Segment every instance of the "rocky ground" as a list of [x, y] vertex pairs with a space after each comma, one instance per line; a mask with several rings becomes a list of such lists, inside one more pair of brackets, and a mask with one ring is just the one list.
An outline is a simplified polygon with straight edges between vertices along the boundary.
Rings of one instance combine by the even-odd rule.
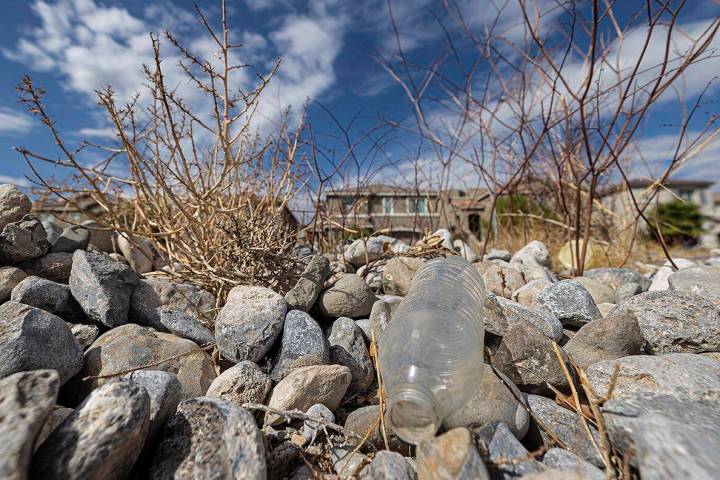
[[[3, 185], [0, 194], [0, 479], [233, 478], [492, 479], [603, 479], [607, 474], [646, 479], [718, 477], [720, 458], [720, 253], [702, 265], [678, 258], [679, 272], [666, 265], [655, 269], [598, 268], [576, 278], [552, 270], [550, 257], [542, 242], [532, 242], [518, 252], [493, 251], [480, 260], [467, 245], [441, 230], [417, 248], [383, 235], [353, 242], [340, 254], [316, 255], [300, 246], [307, 267], [295, 287], [284, 295], [260, 286], [235, 286], [219, 310], [212, 294], [197, 287], [167, 280], [148, 246], [107, 232], [74, 226], [61, 230], [30, 215], [31, 203], [15, 186]], [[448, 416], [436, 438], [415, 449], [382, 427], [374, 350], [412, 278], [429, 256], [459, 253], [477, 265], [489, 293], [485, 309], [486, 363], [477, 394], [461, 409]]]

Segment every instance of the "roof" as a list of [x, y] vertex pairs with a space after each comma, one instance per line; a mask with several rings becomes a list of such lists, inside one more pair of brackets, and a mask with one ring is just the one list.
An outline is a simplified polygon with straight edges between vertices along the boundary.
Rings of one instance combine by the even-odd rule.
[[386, 184], [373, 184], [359, 187], [346, 187], [333, 190], [326, 193], [326, 197], [334, 197], [344, 195], [368, 195], [391, 194], [397, 195], [400, 194], [406, 195], [421, 196], [437, 196], [438, 192], [434, 190], [419, 189], [414, 187], [403, 187]]
[[[631, 188], [636, 189], [646, 189], [651, 187], [656, 184], [658, 180], [636, 178], [628, 180], [627, 184], [623, 182], [611, 185], [600, 191], [600, 196], [603, 196], [626, 190], [628, 185]], [[711, 181], [688, 179], [674, 179], [670, 178], [661, 184], [668, 188], [709, 188], [715, 183]]]

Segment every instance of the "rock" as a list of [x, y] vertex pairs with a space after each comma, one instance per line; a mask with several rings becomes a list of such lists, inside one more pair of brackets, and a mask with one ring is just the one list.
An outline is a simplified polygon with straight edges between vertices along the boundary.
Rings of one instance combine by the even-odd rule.
[[83, 351], [87, 349], [97, 338], [99, 334], [99, 329], [96, 325], [78, 324], [68, 324], [73, 335]]
[[31, 467], [31, 477], [53, 479], [123, 479], [128, 475], [140, 452], [149, 427], [150, 411], [150, 399], [145, 389], [125, 379], [114, 379], [95, 391], [47, 438], [34, 455]]
[[372, 291], [360, 276], [353, 274], [346, 274], [339, 278], [337, 282], [330, 288], [322, 293], [318, 300], [319, 307], [323, 316], [331, 318], [343, 317], [358, 318], [367, 318], [371, 311], [376, 298]]
[[0, 305], [0, 378], [19, 372], [43, 369], [57, 370], [62, 384], [79, 371], [83, 364], [82, 352], [70, 329], [63, 320], [42, 310], [12, 301]]
[[357, 239], [345, 249], [344, 255], [344, 259], [355, 267], [360, 267], [381, 258], [385, 252], [393, 249], [397, 249], [402, 242], [394, 238], [382, 235], [372, 237]]
[[89, 248], [100, 252], [109, 253], [114, 253], [117, 251], [116, 244], [116, 234], [114, 231], [103, 226], [94, 220], [88, 220], [80, 224], [90, 231], [90, 237]]
[[354, 479], [364, 466], [370, 462], [369, 458], [363, 454], [344, 447], [337, 446], [330, 449], [330, 459], [333, 465], [333, 469], [336, 473], [339, 479], [344, 480]]
[[159, 446], [155, 454], [150, 472], [150, 479], [183, 478], [205, 478], [252, 479], [262, 480], [266, 479], [266, 459], [262, 435], [258, 428], [252, 415], [246, 410], [219, 399], [200, 397], [185, 401], [180, 404], [174, 417], [167, 423]]
[[480, 262], [473, 264], [481, 275], [485, 288], [500, 297], [511, 298], [514, 291], [522, 287], [525, 283], [522, 273], [517, 269], [510, 267], [503, 267], [491, 262]]
[[[335, 419], [333, 412], [328, 409], [324, 404], [315, 404], [306, 411], [306, 415], [312, 418], [321, 420], [325, 422], [334, 423]], [[311, 444], [314, 442], [317, 436], [321, 431], [317, 423], [309, 420], [305, 420], [303, 426], [302, 434], [305, 440]]]
[[0, 439], [2, 443], [0, 459], [0, 478], [8, 480], [24, 480], [27, 476], [35, 440], [38, 435], [58, 396], [59, 384], [58, 374], [52, 370], [36, 370], [16, 373], [0, 380]]
[[401, 454], [386, 450], [381, 450], [376, 453], [371, 463], [363, 468], [358, 476], [358, 480], [374, 480], [378, 479], [395, 480], [412, 480], [418, 477], [406, 459]]
[[365, 265], [357, 269], [356, 274], [361, 277], [363, 277], [365, 282], [372, 290], [377, 291], [382, 290], [382, 274], [384, 270], [384, 265], [373, 265], [369, 267]]
[[485, 305], [485, 327], [486, 331], [498, 336], [504, 336], [511, 327], [515, 325], [531, 325], [541, 330], [545, 336], [557, 341], [561, 338], [563, 330], [562, 325], [558, 319], [550, 312], [536, 308], [527, 307], [507, 299], [489, 294], [486, 298]]
[[325, 257], [320, 255], [316, 255], [311, 258], [296, 284], [284, 297], [290, 309], [307, 312], [312, 308], [321, 292], [325, 282], [330, 274], [330, 265], [329, 260]]
[[456, 428], [419, 445], [417, 452], [417, 471], [419, 480], [489, 480], [490, 476], [473, 442], [470, 432], [464, 428]]
[[[647, 290], [650, 291], [658, 291], [667, 290], [669, 287], [668, 279], [671, 274], [676, 271], [669, 261], [666, 261], [662, 267], [658, 270], [652, 278], [652, 282]], [[696, 263], [687, 259], [677, 258], [678, 259], [673, 259], [675, 264], [679, 270], [684, 268], [695, 267]]]
[[0, 304], [10, 299], [11, 294], [16, 285], [28, 277], [22, 270], [14, 267], [7, 266], [5, 267], [0, 267]]
[[547, 248], [543, 243], [537, 240], [533, 240], [514, 254], [510, 260], [510, 263], [523, 263], [522, 259], [531, 258], [540, 265], [547, 268], [551, 268], [551, 257]]
[[615, 308], [617, 304], [611, 303], [602, 303], [597, 305], [598, 309], [600, 312], [603, 318], [608, 316]]
[[536, 261], [534, 255], [526, 254], [517, 258], [513, 257], [509, 265], [510, 266], [515, 268], [522, 272], [524, 280], [528, 282], [535, 280], [544, 280], [553, 283], [556, 281], [555, 277], [549, 269]]
[[[363, 439], [367, 436], [367, 442], [377, 448], [386, 448], [379, 421], [380, 415], [380, 405], [371, 405], [359, 408], [350, 413], [345, 421], [344, 428]], [[397, 451], [408, 452], [408, 445], [395, 435], [393, 429], [386, 425], [386, 432], [389, 448]], [[348, 438], [349, 444], [357, 445], [360, 441], [356, 438]]]
[[685, 353], [673, 353], [654, 356], [631, 356], [613, 360], [599, 362], [594, 364], [586, 370], [587, 377], [595, 392], [601, 397], [605, 396], [616, 363], [620, 367], [613, 391], [613, 399], [625, 399], [644, 393], [651, 393], [655, 395], [665, 395], [679, 398], [696, 400], [709, 399], [720, 400], [720, 363], [704, 356]]
[[160, 319], [160, 310], [165, 309], [180, 310], [202, 321], [204, 325], [212, 329], [214, 323], [212, 311], [215, 309], [216, 298], [209, 292], [193, 285], [176, 283], [160, 279], [141, 279], [134, 291], [130, 301], [129, 317], [132, 322], [151, 327], [161, 331], [166, 330]]
[[[547, 393], [549, 391], [546, 382], [562, 390], [568, 388], [568, 382], [559, 363], [552, 346], [553, 342], [542, 334], [537, 328], [527, 325], [518, 324], [511, 327], [503, 338], [498, 350], [493, 359], [493, 366], [503, 373], [514, 383], [524, 391]], [[565, 357], [565, 353], [561, 350], [561, 354]]]
[[[275, 447], [267, 456], [267, 471], [270, 478], [286, 479], [289, 474], [295, 469], [297, 465], [303, 461], [302, 452], [301, 448], [291, 440], [285, 440]], [[296, 433], [292, 435], [296, 441], [300, 441]]]
[[72, 322], [78, 322], [84, 320], [84, 315], [71, 293], [69, 286], [38, 277], [34, 276], [29, 276], [22, 281], [14, 288], [10, 300], [32, 306], [41, 309]]
[[605, 318], [595, 320], [582, 327], [568, 342], [564, 347], [565, 351], [570, 355], [578, 366], [585, 368], [600, 361], [616, 359], [631, 355], [639, 355], [645, 342], [637, 320], [633, 313], [628, 311], [614, 313]]
[[538, 303], [554, 314], [560, 321], [564, 325], [576, 326], [580, 327], [602, 316], [589, 292], [580, 283], [570, 280], [563, 280], [542, 291], [538, 297]]
[[0, 232], [4, 229], [6, 225], [20, 220], [31, 211], [32, 205], [30, 200], [17, 186], [10, 184], [2, 184], [0, 187]]
[[[194, 342], [165, 333], [158, 332], [133, 324], [126, 324], [106, 332], [95, 341], [85, 353], [85, 362], [79, 377], [104, 375], [144, 366], [173, 357], [173, 359], [148, 368], [152, 370], [167, 371], [176, 375], [182, 386], [181, 400], [204, 395], [216, 376], [212, 359], [207, 353], [200, 351]], [[108, 379], [94, 379], [74, 385], [75, 394], [81, 398], [97, 387], [105, 383]]]
[[537, 305], [537, 297], [541, 292], [552, 285], [552, 282], [545, 279], [537, 279], [529, 282], [513, 292], [512, 296], [512, 300], [528, 307]]
[[73, 296], [87, 316], [92, 320], [112, 328], [127, 323], [130, 300], [134, 289], [140, 280], [139, 275], [128, 267], [112, 260], [107, 255], [78, 250], [73, 255], [73, 262], [69, 282], [70, 288]]
[[383, 290], [385, 294], [404, 296], [408, 294], [409, 287], [416, 272], [427, 260], [419, 257], [393, 257], [387, 263], [383, 271]]
[[720, 306], [720, 266], [698, 266], [683, 269], [673, 273], [668, 278], [669, 288], [673, 290], [691, 292], [699, 295], [713, 303], [717, 306]]
[[178, 336], [192, 341], [202, 347], [215, 342], [215, 338], [212, 332], [193, 316], [182, 310], [167, 308], [161, 308], [159, 311], [160, 323], [170, 332]]
[[437, 229], [430, 237], [435, 237], [441, 240], [441, 245], [448, 250], [454, 251], [453, 244], [452, 234], [446, 229]]
[[[598, 467], [603, 467], [602, 458], [595, 448], [586, 431], [580, 418], [575, 412], [557, 405], [554, 401], [545, 397], [529, 394], [526, 399], [531, 410], [534, 421], [526, 440], [534, 447], [541, 444], [550, 445], [552, 442], [547, 432], [538, 426], [537, 421], [541, 421], [544, 426], [555, 434], [567, 447], [571, 451], [586, 461]], [[596, 443], [600, 444], [599, 434], [593, 426], [589, 425], [590, 430]]]
[[68, 284], [71, 272], [73, 260], [73, 255], [69, 253], [61, 253], [51, 253], [22, 263], [18, 267], [30, 276], [37, 276], [60, 283]]
[[73, 253], [77, 250], [86, 250], [90, 241], [90, 231], [84, 227], [76, 225], [70, 225], [62, 231], [52, 244], [50, 253]]
[[248, 361], [242, 361], [220, 374], [212, 383], [208, 389], [206, 395], [208, 397], [219, 398], [241, 407], [246, 403], [263, 403], [267, 397], [272, 387], [272, 382], [269, 376], [264, 373], [255, 363]]
[[[333, 411], [338, 407], [350, 383], [352, 376], [348, 367], [338, 365], [321, 365], [315, 366], [302, 367], [292, 371], [276, 385], [271, 394], [268, 403], [269, 407], [282, 410], [289, 410], [296, 409], [305, 411], [311, 406], [317, 403], [322, 403]], [[274, 425], [280, 422], [281, 418], [272, 414], [265, 414], [265, 425]]]
[[483, 261], [501, 260], [504, 261], [509, 262], [512, 256], [509, 251], [505, 250], [491, 249], [490, 252], [483, 256]]
[[455, 251], [466, 260], [471, 263], [478, 261], [478, 256], [469, 245], [460, 239], [456, 239], [453, 243], [454, 251]]
[[130, 264], [125, 257], [120, 254], [116, 253], [109, 253], [108, 256], [118, 263], [121, 263], [125, 265], [130, 266]]
[[619, 304], [625, 301], [642, 292], [642, 288], [639, 284], [630, 282], [619, 286], [615, 292], [615, 297], [613, 302], [606, 302], [611, 303]]
[[638, 283], [645, 291], [649, 287], [650, 281], [638, 272], [634, 270], [626, 268], [615, 268], [607, 267], [605, 268], [595, 268], [584, 272], [584, 276], [594, 279], [614, 290], [615, 290], [621, 285], [627, 283]]
[[459, 409], [447, 416], [443, 422], [443, 426], [447, 429], [462, 427], [480, 426], [488, 423], [499, 422], [506, 424], [518, 439], [522, 439], [528, 430], [530, 420], [527, 412], [518, 399], [523, 399], [522, 394], [508, 378], [500, 372], [495, 373], [490, 365], [485, 365], [476, 393]]
[[279, 380], [296, 368], [313, 365], [324, 365], [329, 363], [330, 359], [329, 346], [318, 323], [307, 313], [298, 310], [292, 310], [285, 316], [280, 352], [272, 374], [273, 379]]
[[512, 479], [543, 470], [542, 465], [531, 457], [527, 450], [512, 433], [506, 424], [495, 422], [485, 425], [476, 432], [479, 439], [479, 448], [482, 456], [490, 466], [493, 478]]
[[551, 448], [545, 454], [543, 458], [543, 464], [551, 468], [562, 471], [568, 471], [576, 473], [582, 478], [586, 480], [605, 480], [605, 473], [601, 470], [593, 465], [585, 461], [570, 451], [560, 448]]
[[6, 265], [12, 264], [13, 265], [45, 255], [50, 249], [50, 244], [47, 240], [46, 233], [39, 219], [32, 215], [25, 215], [22, 219], [8, 224], [5, 226], [0, 234], [0, 262]]
[[119, 234], [117, 238], [118, 249], [123, 256], [134, 270], [139, 273], [147, 273], [153, 270], [153, 264], [154, 256], [151, 244], [147, 239], [133, 237], [131, 238], [124, 234]]
[[359, 319], [355, 321], [356, 325], [361, 329], [366, 346], [369, 347], [371, 342], [372, 334], [372, 330], [370, 322], [370, 319]]
[[46, 236], [48, 241], [52, 245], [58, 239], [64, 228], [56, 223], [58, 220], [53, 217], [44, 219], [41, 223], [46, 232]]
[[34, 449], [36, 450], [47, 438], [73, 411], [73, 409], [59, 406], [53, 406], [51, 409], [43, 424], [41, 429], [35, 440]]
[[364, 340], [362, 332], [352, 319], [344, 317], [340, 317], [333, 323], [328, 336], [330, 361], [334, 364], [347, 366], [350, 370], [352, 378], [349, 390], [356, 393], [366, 392], [374, 378], [374, 367]]
[[595, 279], [587, 277], [581, 276], [579, 277], [574, 277], [573, 280], [581, 284], [590, 294], [595, 304], [606, 303], [615, 303], [615, 291]]
[[539, 472], [528, 475], [522, 477], [522, 480], [589, 480], [578, 472], [565, 471], [551, 468]]
[[249, 360], [256, 362], [260, 361], [270, 349], [277, 339], [282, 331], [287, 305], [283, 297], [268, 288], [256, 286], [237, 286], [230, 291], [226, 303], [220, 311], [216, 319], [215, 328], [215, 336], [221, 355], [234, 362]]
[[690, 352], [695, 353], [720, 350], [720, 313], [713, 303], [694, 293], [671, 290], [642, 293], [617, 306], [616, 311], [629, 311], [635, 314], [646, 343], [646, 350], [655, 354], [675, 352]]
[[391, 319], [392, 313], [390, 304], [383, 300], [379, 300], [374, 303], [371, 311], [369, 320], [370, 326], [370, 334], [368, 334], [368, 339], [372, 341], [372, 333], [374, 333], [375, 341], [378, 342], [382, 334], [387, 327]]

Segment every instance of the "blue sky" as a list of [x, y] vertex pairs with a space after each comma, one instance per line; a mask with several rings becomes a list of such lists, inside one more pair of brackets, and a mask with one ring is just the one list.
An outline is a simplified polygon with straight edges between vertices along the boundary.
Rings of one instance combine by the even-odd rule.
[[[193, 13], [193, 2], [162, 0], [5, 0], [2, 5], [0, 36], [0, 180], [26, 184], [23, 176], [31, 174], [22, 157], [11, 149], [15, 145], [46, 153], [53, 153], [53, 143], [46, 130], [17, 104], [14, 86], [26, 72], [48, 90], [47, 102], [63, 133], [72, 140], [92, 139], [98, 141], [106, 139], [107, 125], [96, 107], [93, 90], [111, 83], [122, 96], [135, 92], [141, 79], [140, 65], [150, 57], [148, 31], [172, 30], [189, 44], [201, 49], [206, 45]], [[377, 55], [389, 55], [396, 47], [385, 0], [258, 0], [228, 1], [234, 35], [246, 45], [240, 55], [261, 70], [269, 68], [278, 57], [283, 59], [282, 67], [268, 94], [268, 103], [278, 108], [291, 104], [297, 112], [309, 98], [314, 131], [328, 136], [339, 133], [319, 103], [331, 110], [343, 124], [358, 115], [352, 131], [357, 134], [383, 121], [412, 123], [412, 112], [402, 90], [379, 65]], [[448, 17], [440, 1], [425, 0], [394, 0], [392, 4], [404, 48], [413, 63], [426, 64], [446, 50], [445, 34], [436, 21]], [[660, 162], [671, 153], [677, 127], [674, 123], [679, 106], [676, 101], [661, 102], [643, 127], [638, 147], [649, 162]], [[681, 174], [686, 177], [707, 178], [720, 182], [720, 142], [712, 142]], [[466, 0], [458, 2], [479, 30], [503, 0]], [[405, 155], [417, 146], [399, 130], [387, 135], [384, 161], [402, 163]], [[720, 64], [715, 60], [706, 67], [692, 71], [684, 81], [691, 102], [707, 82], [720, 72]], [[718, 14], [717, 7], [706, 1], [691, 1], [680, 26], [694, 27]], [[716, 103], [720, 94], [715, 82], [707, 93], [695, 129], [718, 111]], [[211, 19], [217, 19], [218, 5], [216, 1], [201, 1], [201, 6]], [[509, 36], [521, 19], [509, 8], [506, 28]], [[473, 53], [460, 49], [461, 62], [471, 62]], [[632, 11], [621, 6], [620, 19]], [[393, 174], [407, 175], [407, 169], [397, 168]]]

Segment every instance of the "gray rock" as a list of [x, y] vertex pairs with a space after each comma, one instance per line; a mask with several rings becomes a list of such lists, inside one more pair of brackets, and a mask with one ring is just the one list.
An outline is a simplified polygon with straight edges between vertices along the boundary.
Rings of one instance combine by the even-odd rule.
[[215, 342], [214, 334], [196, 318], [182, 310], [166, 308], [159, 309], [160, 323], [170, 332], [178, 336], [192, 341], [201, 346], [205, 346]]
[[595, 363], [586, 370], [587, 377], [595, 392], [601, 397], [605, 396], [616, 364], [619, 368], [613, 391], [613, 398], [622, 399], [633, 397], [639, 394], [651, 393], [657, 395], [664, 395], [693, 400], [711, 399], [720, 400], [720, 363], [701, 355], [682, 353], [672, 353], [654, 356], [631, 356], [613, 360]]
[[519, 270], [512, 267], [503, 267], [491, 262], [479, 262], [473, 264], [480, 274], [483, 280], [484, 285], [487, 290], [500, 297], [511, 298], [514, 291], [525, 285], [523, 275]]
[[538, 279], [529, 282], [515, 291], [512, 296], [512, 300], [525, 306], [529, 307], [537, 305], [537, 297], [541, 292], [552, 285], [552, 282], [545, 279]]
[[597, 280], [615, 291], [621, 285], [627, 283], [635, 283], [640, 284], [644, 292], [649, 287], [650, 281], [638, 272], [628, 268], [617, 268], [608, 267], [604, 268], [595, 268], [584, 272], [584, 276]]
[[542, 291], [538, 296], [538, 303], [551, 312], [558, 318], [563, 325], [568, 325], [580, 327], [602, 316], [589, 292], [579, 283], [572, 280], [563, 280]]
[[[532, 326], [519, 324], [510, 328], [502, 340], [492, 362], [493, 366], [503, 373], [516, 385], [524, 391], [544, 393], [549, 393], [548, 383], [561, 390], [568, 387], [568, 381], [564, 374], [553, 347], [553, 342], [543, 335], [541, 331]], [[567, 361], [566, 354], [561, 350], [562, 357]]]
[[112, 230], [103, 226], [95, 220], [86, 220], [81, 225], [90, 231], [90, 237], [89, 248], [100, 252], [109, 253], [113, 253], [117, 252], [117, 242], [116, 240], [117, 234]]
[[[668, 279], [671, 274], [676, 271], [669, 261], [666, 261], [663, 266], [659, 268], [652, 278], [652, 281], [647, 290], [650, 291], [658, 291], [667, 290], [669, 287]], [[681, 258], [674, 258], [674, 262], [678, 269], [681, 269], [696, 266], [696, 262]]]
[[454, 480], [489, 480], [490, 476], [484, 463], [474, 444], [472, 436], [466, 428], [456, 428], [419, 445], [417, 452], [417, 468], [418, 478], [423, 479]]
[[183, 478], [235, 478], [264, 480], [266, 476], [266, 460], [263, 439], [252, 415], [246, 410], [219, 399], [201, 397], [185, 401], [180, 404], [175, 415], [166, 425], [161, 442], [155, 454], [150, 473], [150, 479]]
[[141, 279], [134, 291], [130, 301], [129, 317], [132, 322], [151, 327], [161, 331], [166, 330], [160, 319], [160, 311], [164, 308], [184, 311], [188, 314], [202, 321], [205, 326], [212, 329], [216, 298], [209, 292], [193, 285], [176, 283], [160, 279]]
[[376, 453], [371, 463], [363, 468], [358, 475], [358, 479], [363, 480], [374, 480], [378, 479], [395, 480], [412, 480], [418, 477], [412, 467], [404, 457], [398, 453], [386, 450], [382, 450]]
[[629, 311], [635, 314], [646, 343], [646, 349], [650, 352], [656, 354], [675, 352], [689, 352], [696, 353], [720, 350], [720, 312], [713, 303], [694, 293], [670, 290], [664, 291], [647, 292], [637, 295], [617, 306], [616, 311]]
[[145, 389], [125, 379], [115, 379], [95, 391], [47, 438], [34, 455], [31, 467], [31, 477], [36, 478], [79, 480], [106, 479], [123, 479], [128, 475], [140, 452], [150, 424], [150, 399]]
[[642, 293], [642, 288], [639, 284], [630, 282], [620, 285], [615, 292], [615, 297], [614, 302], [607, 302], [612, 303], [619, 304], [629, 299], [638, 294]]
[[354, 452], [353, 449], [337, 446], [330, 449], [330, 459], [333, 465], [333, 469], [337, 475], [342, 480], [349, 480], [355, 478], [362, 468], [370, 462], [369, 458], [360, 452]]
[[347, 274], [340, 277], [336, 283], [331, 287], [323, 292], [318, 299], [318, 305], [323, 316], [329, 318], [347, 317], [354, 318], [367, 318], [371, 311], [374, 303], [377, 299], [370, 288], [359, 275], [351, 274]]
[[330, 265], [329, 260], [325, 257], [320, 255], [316, 255], [311, 258], [296, 284], [290, 291], [286, 293], [285, 299], [290, 309], [298, 310], [308, 312], [314, 305], [323, 288], [324, 284], [330, 273]]
[[348, 390], [357, 393], [361, 393], [366, 391], [372, 383], [374, 376], [374, 367], [364, 340], [362, 332], [352, 319], [344, 317], [340, 317], [333, 323], [328, 336], [330, 361], [334, 364], [347, 366], [351, 370], [352, 380]]
[[461, 256], [466, 260], [471, 263], [478, 261], [478, 256], [472, 248], [466, 243], [462, 239], [457, 239], [453, 241], [453, 249]]
[[[214, 365], [209, 354], [200, 350], [194, 342], [170, 334], [159, 332], [133, 324], [126, 324], [106, 332], [95, 341], [85, 353], [85, 362], [79, 377], [106, 375], [167, 360], [148, 369], [175, 373], [182, 386], [182, 399], [197, 397], [204, 394], [216, 376]], [[93, 379], [73, 385], [73, 393], [81, 399], [97, 387], [105, 383], [108, 379]]]
[[352, 244], [345, 248], [344, 256], [345, 260], [354, 266], [359, 267], [379, 259], [384, 255], [386, 247], [388, 250], [398, 241], [394, 238], [382, 235], [373, 237], [355, 240]]
[[78, 250], [73, 255], [73, 262], [69, 282], [70, 288], [73, 296], [87, 316], [92, 320], [112, 328], [127, 323], [130, 300], [134, 289], [140, 280], [139, 275], [128, 267], [114, 261], [107, 255]]
[[50, 249], [51, 245], [47, 240], [46, 233], [39, 219], [32, 215], [25, 215], [22, 219], [15, 222], [9, 223], [5, 226], [0, 234], [0, 261], [6, 265], [13, 265], [45, 255]]
[[560, 448], [551, 448], [545, 454], [543, 458], [543, 464], [553, 469], [563, 471], [576, 472], [582, 479], [589, 480], [605, 480], [605, 474], [602, 470], [585, 461], [570, 451]]
[[46, 311], [67, 320], [71, 322], [81, 322], [84, 318], [84, 314], [75, 300], [72, 295], [69, 286], [38, 277], [34, 276], [29, 276], [22, 281], [14, 288], [10, 300], [32, 306]]
[[73, 253], [77, 250], [86, 250], [90, 241], [90, 231], [84, 227], [76, 225], [70, 225], [62, 231], [62, 233], [52, 243], [52, 247], [49, 253], [56, 253], [60, 252]]
[[249, 360], [256, 362], [260, 361], [270, 349], [282, 332], [287, 305], [283, 297], [268, 288], [256, 286], [237, 286], [230, 291], [226, 303], [220, 311], [216, 319], [215, 330], [215, 336], [221, 355], [234, 362]]
[[374, 303], [369, 317], [370, 331], [368, 334], [368, 339], [372, 340], [373, 333], [376, 342], [378, 342], [382, 334], [387, 327], [391, 319], [392, 313], [390, 304], [383, 300], [379, 300]]
[[73, 409], [59, 406], [52, 407], [41, 428], [40, 432], [37, 436], [34, 445], [35, 451], [47, 438], [73, 411]]
[[117, 238], [118, 249], [123, 256], [134, 270], [139, 273], [147, 273], [153, 270], [153, 265], [154, 255], [151, 244], [147, 239], [133, 237], [129, 237], [124, 234], [119, 234]]
[[368, 268], [368, 266], [363, 266], [357, 269], [356, 274], [364, 278], [365, 283], [374, 291], [380, 291], [382, 288], [382, 276], [384, 269], [384, 265], [373, 265]]
[[[267, 403], [269, 407], [282, 410], [288, 410], [297, 409], [304, 412], [311, 406], [317, 403], [322, 403], [332, 411], [338, 407], [350, 383], [352, 376], [348, 367], [337, 365], [319, 365], [298, 368], [292, 371], [275, 386]], [[280, 422], [281, 418], [273, 414], [265, 414], [265, 424], [271, 426]]]
[[390, 259], [385, 266], [383, 273], [383, 290], [385, 294], [404, 296], [407, 295], [409, 288], [416, 271], [422, 267], [427, 260], [419, 257], [406, 257], [398, 256]]
[[495, 373], [490, 365], [485, 365], [476, 393], [459, 409], [447, 416], [442, 423], [447, 430], [458, 427], [467, 427], [483, 425], [488, 423], [499, 422], [506, 424], [518, 439], [523, 439], [529, 427], [530, 418], [526, 410], [520, 402], [523, 398], [522, 394], [508, 378], [500, 372]]
[[49, 414], [57, 398], [59, 389], [59, 378], [56, 372], [52, 370], [36, 370], [28, 372], [19, 372], [0, 380], [0, 439], [2, 443], [0, 459], [0, 478], [8, 480], [26, 480], [35, 439], [42, 429], [45, 419]]
[[668, 277], [669, 289], [674, 290], [683, 291], [695, 293], [712, 302], [717, 306], [720, 306], [720, 266], [698, 266], [683, 269], [673, 273]]
[[[362, 438], [367, 437], [366, 443], [373, 445], [377, 448], [385, 448], [384, 438], [381, 430], [380, 419], [380, 405], [371, 405], [359, 408], [350, 413], [345, 421], [344, 428], [349, 431]], [[390, 427], [386, 425], [386, 436], [388, 441], [388, 445], [391, 450], [400, 451], [404, 453], [408, 453], [408, 445], [395, 435], [394, 431]], [[356, 438], [349, 438], [348, 442], [353, 445], [357, 445], [360, 441]]]
[[0, 231], [2, 231], [6, 225], [18, 221], [31, 211], [32, 204], [29, 198], [16, 186], [12, 184], [2, 184], [0, 187]]
[[63, 227], [57, 224], [57, 220], [53, 217], [44, 219], [41, 223], [46, 232], [47, 240], [53, 245], [57, 239], [63, 231]]
[[611, 303], [603, 303], [598, 305], [597, 304], [598, 309], [600, 312], [603, 318], [608, 316], [615, 308], [617, 304]]
[[536, 240], [531, 242], [513, 255], [509, 263], [522, 272], [526, 282], [541, 279], [547, 280], [552, 282], [554, 280], [552, 275], [548, 269], [551, 268], [551, 258], [546, 246], [541, 242]]
[[[557, 405], [552, 399], [531, 394], [527, 396], [527, 401], [532, 413], [534, 421], [529, 432], [527, 441], [548, 445], [552, 442], [550, 437], [544, 429], [538, 426], [538, 421], [557, 436], [565, 445], [568, 449], [586, 461], [598, 467], [603, 467], [602, 459], [589, 437], [580, 418], [575, 412]], [[589, 425], [590, 430], [596, 443], [600, 444], [599, 434], [593, 426]]]
[[99, 336], [99, 329], [97, 325], [77, 324], [68, 324], [70, 327], [73, 335], [83, 351], [87, 349]]
[[370, 346], [372, 335], [372, 329], [370, 319], [359, 319], [355, 321], [356, 325], [361, 329], [366, 346]]
[[611, 360], [627, 356], [640, 354], [644, 344], [644, 340], [636, 317], [631, 311], [614, 313], [605, 318], [598, 319], [583, 326], [568, 342], [564, 347], [565, 351], [570, 355], [578, 366], [586, 368], [594, 363], [605, 360]]
[[329, 346], [318, 323], [307, 313], [298, 310], [291, 310], [285, 317], [280, 351], [277, 362], [272, 373], [272, 378], [278, 381], [295, 368], [312, 365], [321, 365], [328, 364], [330, 359]]
[[21, 270], [14, 267], [7, 266], [5, 267], [0, 267], [0, 304], [10, 299], [11, 294], [16, 285], [26, 278], [28, 276]]
[[249, 361], [242, 361], [220, 374], [212, 383], [207, 391], [206, 396], [218, 398], [232, 403], [240, 407], [246, 403], [263, 403], [267, 397], [272, 387], [272, 383], [270, 377], [263, 372], [257, 365]]
[[559, 470], [553, 468], [549, 468], [540, 472], [527, 475], [522, 477], [522, 480], [589, 480], [579, 472]]
[[488, 294], [485, 303], [485, 327], [486, 331], [498, 336], [504, 336], [511, 327], [515, 325], [528, 325], [533, 326], [542, 331], [544, 335], [553, 340], [559, 340], [562, 336], [563, 327], [559, 320], [551, 313], [543, 309], [528, 307], [502, 297]]
[[512, 256], [509, 251], [505, 250], [491, 249], [488, 253], [483, 256], [483, 261], [500, 260], [509, 262]]
[[[306, 413], [309, 417], [331, 423], [335, 423], [335, 417], [332, 411], [330, 411], [324, 404], [315, 404], [308, 409]], [[311, 444], [314, 442], [318, 434], [322, 432], [319, 427], [318, 423], [313, 421], [304, 420], [302, 434], [305, 440]]]
[[491, 466], [493, 478], [508, 479], [516, 478], [543, 470], [542, 464], [530, 457], [529, 452], [512, 433], [505, 423], [492, 422], [485, 425], [477, 431], [480, 451], [484, 458]]
[[63, 320], [42, 310], [12, 301], [0, 305], [0, 378], [19, 372], [42, 369], [53, 369], [58, 371], [61, 384], [65, 382], [82, 368], [83, 362], [82, 350], [73, 336], [70, 329]]
[[59, 252], [61, 253], [52, 253], [21, 263], [18, 267], [30, 276], [37, 276], [60, 283], [68, 284], [71, 272], [73, 260], [73, 254]]
[[574, 277], [573, 280], [581, 284], [591, 295], [595, 304], [606, 303], [615, 303], [615, 291], [597, 280], [589, 277], [579, 276], [581, 277]]

